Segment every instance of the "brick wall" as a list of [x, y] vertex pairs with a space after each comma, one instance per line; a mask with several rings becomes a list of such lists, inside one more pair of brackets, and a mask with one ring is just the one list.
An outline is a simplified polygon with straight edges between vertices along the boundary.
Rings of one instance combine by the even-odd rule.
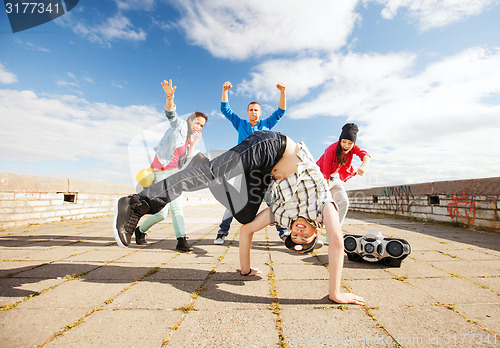
[[493, 178], [436, 182], [388, 187], [382, 187], [360, 190], [348, 190], [350, 204], [349, 210], [373, 213], [380, 213], [428, 221], [452, 222], [487, 230], [500, 231], [500, 177]]
[[[66, 179], [7, 174], [0, 174], [0, 229], [24, 226], [31, 224], [47, 223], [71, 219], [79, 219], [112, 215], [115, 199], [136, 192], [135, 186], [117, 185], [103, 183]], [[184, 195], [184, 199], [187, 204], [198, 204], [215, 203], [210, 193], [189, 193]]]

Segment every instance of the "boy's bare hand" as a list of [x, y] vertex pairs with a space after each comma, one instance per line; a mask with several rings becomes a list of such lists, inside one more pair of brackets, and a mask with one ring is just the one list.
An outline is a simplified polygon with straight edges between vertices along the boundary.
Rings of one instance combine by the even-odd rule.
[[354, 304], [363, 305], [365, 304], [365, 300], [360, 296], [356, 295], [352, 293], [340, 293], [334, 296], [330, 295], [329, 298], [333, 301], [339, 304]]

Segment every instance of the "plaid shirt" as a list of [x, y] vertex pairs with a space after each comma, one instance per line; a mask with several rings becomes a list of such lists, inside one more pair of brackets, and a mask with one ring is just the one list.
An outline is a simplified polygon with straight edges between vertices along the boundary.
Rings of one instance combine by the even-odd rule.
[[314, 159], [303, 142], [298, 142], [299, 150], [297, 156], [301, 161], [297, 166], [297, 172], [291, 175], [286, 179], [274, 181], [271, 186], [271, 222], [290, 229], [292, 224], [298, 217], [302, 217], [317, 228], [323, 228], [323, 217], [322, 212], [325, 204], [333, 201], [328, 185]]

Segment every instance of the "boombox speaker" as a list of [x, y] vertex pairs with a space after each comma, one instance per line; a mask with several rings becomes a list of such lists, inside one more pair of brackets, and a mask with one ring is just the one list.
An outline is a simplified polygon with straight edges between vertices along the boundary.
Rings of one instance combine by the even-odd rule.
[[348, 259], [352, 261], [360, 261], [364, 260], [370, 262], [378, 262], [388, 266], [400, 267], [401, 261], [407, 257], [411, 252], [411, 248], [408, 242], [403, 239], [383, 237], [382, 233], [378, 231], [369, 231], [365, 236], [349, 234], [344, 235], [344, 249], [348, 256]]

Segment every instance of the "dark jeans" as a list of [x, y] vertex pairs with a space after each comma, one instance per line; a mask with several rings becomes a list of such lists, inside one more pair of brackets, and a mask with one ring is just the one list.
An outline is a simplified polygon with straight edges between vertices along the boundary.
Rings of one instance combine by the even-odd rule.
[[[220, 229], [219, 229], [218, 233], [227, 237], [229, 233], [230, 226], [233, 219], [233, 216], [230, 217], [222, 220], [219, 226]], [[279, 225], [275, 225], [280, 237], [281, 238], [287, 233], [287, 229]]]
[[[286, 136], [270, 131], [259, 131], [252, 134], [239, 144], [210, 161], [187, 168], [145, 189], [139, 193], [140, 198], [148, 202], [151, 208], [149, 213], [153, 214], [159, 211], [167, 204], [178, 197], [185, 191], [196, 191], [208, 188], [219, 202], [229, 209], [238, 222], [245, 224], [254, 220], [272, 178], [271, 171], [279, 160], [286, 144], [283, 140]], [[241, 191], [237, 191], [228, 181], [238, 175], [243, 175]]]

